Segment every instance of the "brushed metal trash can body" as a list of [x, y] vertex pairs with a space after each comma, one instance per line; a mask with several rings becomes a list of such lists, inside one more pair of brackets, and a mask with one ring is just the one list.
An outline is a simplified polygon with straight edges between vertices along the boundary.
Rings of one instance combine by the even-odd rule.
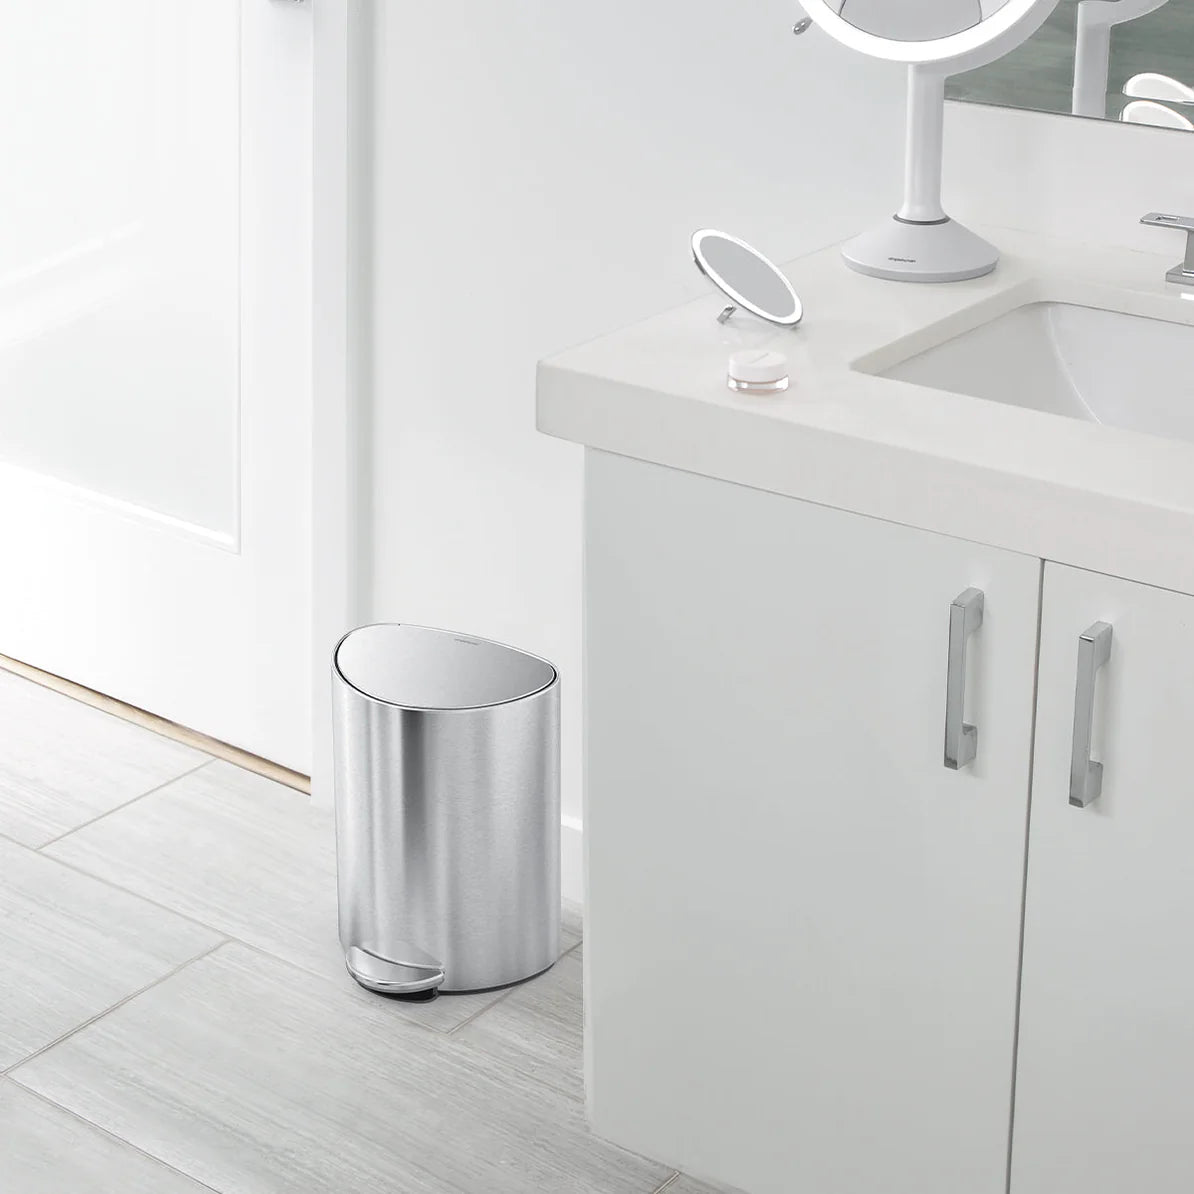
[[346, 634], [333, 654], [333, 722], [340, 938], [350, 972], [364, 987], [389, 992], [480, 990], [515, 983], [548, 969], [558, 958], [560, 909], [559, 678], [553, 666], [536, 657], [487, 640], [426, 628], [395, 624], [364, 627]]

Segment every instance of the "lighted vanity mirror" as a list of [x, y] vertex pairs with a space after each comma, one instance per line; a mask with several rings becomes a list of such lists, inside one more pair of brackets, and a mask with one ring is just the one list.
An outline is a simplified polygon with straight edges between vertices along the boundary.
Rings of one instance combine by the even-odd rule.
[[1194, 357], [1194, 326], [1059, 302], [1037, 302], [1021, 306], [905, 360], [876, 370], [878, 375], [932, 388], [1164, 437], [1194, 441], [1194, 413], [1187, 365]]
[[849, 267], [872, 277], [916, 283], [960, 282], [982, 276], [997, 268], [999, 248], [949, 216], [942, 203], [942, 166], [947, 77], [997, 60], [1035, 34], [1059, 0], [845, 0], [800, 0], [806, 16], [837, 41], [860, 54], [907, 65], [908, 89], [903, 200], [894, 214], [842, 245], [842, 254]]
[[803, 305], [786, 275], [773, 263], [750, 245], [738, 238], [713, 229], [702, 229], [693, 234], [690, 245], [697, 268], [732, 302], [721, 315], [724, 323], [739, 307], [777, 326], [795, 327], [803, 317]]
[[951, 78], [946, 86], [949, 98], [982, 103], [1194, 131], [1194, 0], [1061, 0], [1046, 22], [1031, 38], [999, 60]]

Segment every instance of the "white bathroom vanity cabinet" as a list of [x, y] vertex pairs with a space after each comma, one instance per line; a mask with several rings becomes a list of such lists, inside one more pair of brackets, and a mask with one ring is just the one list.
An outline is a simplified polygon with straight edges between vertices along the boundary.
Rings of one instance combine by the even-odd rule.
[[1187, 756], [1194, 719], [1194, 475], [1194, 443], [895, 379], [899, 364], [1037, 303], [1109, 312], [1194, 333], [1194, 312], [1165, 289], [1159, 259], [1128, 253], [1084, 264], [1081, 250], [1020, 236], [996, 277], [952, 287], [916, 288], [850, 275], [829, 252], [789, 267], [809, 311], [806, 327], [774, 337], [792, 359], [793, 387], [783, 398], [750, 398], [724, 391], [725, 337], [711, 299], [547, 361], [540, 373], [540, 427], [586, 445], [586, 1035], [588, 1104], [595, 1130], [627, 1147], [756, 1194], [1004, 1194], [1052, 1194], [1190, 1189], [1194, 1175], [1188, 1128], [1194, 1055], [1194, 973], [1188, 926], [1194, 901], [1194, 779]]

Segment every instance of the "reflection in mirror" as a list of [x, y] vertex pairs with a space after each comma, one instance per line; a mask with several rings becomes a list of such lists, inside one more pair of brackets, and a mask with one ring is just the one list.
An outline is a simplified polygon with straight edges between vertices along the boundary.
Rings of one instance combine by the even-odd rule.
[[1042, 28], [1022, 46], [990, 65], [955, 76], [948, 82], [948, 97], [989, 104], [1194, 131], [1194, 0], [1062, 0]]
[[742, 240], [711, 229], [696, 232], [692, 239], [692, 251], [697, 266], [734, 304], [769, 322], [782, 326], [794, 326], [800, 322], [803, 312], [801, 303], [787, 277], [771, 262]]

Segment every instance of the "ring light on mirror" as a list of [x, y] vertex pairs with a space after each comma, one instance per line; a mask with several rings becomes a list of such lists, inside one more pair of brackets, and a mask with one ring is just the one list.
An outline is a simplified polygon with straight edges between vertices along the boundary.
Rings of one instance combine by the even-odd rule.
[[1165, 103], [1176, 103], [1194, 105], [1194, 88], [1171, 77], [1154, 72], [1144, 72], [1131, 77], [1123, 87], [1123, 94], [1127, 97]]
[[897, 213], [884, 224], [851, 240], [842, 248], [846, 263], [859, 272], [887, 279], [923, 282], [959, 281], [991, 273], [1000, 258], [996, 247], [947, 216], [941, 201], [945, 84], [948, 75], [991, 63], [1034, 34], [1060, 0], [801, 0], [807, 15], [839, 42], [869, 56], [908, 64], [908, 108], [904, 199]]
[[1149, 125], [1155, 127], [1178, 129], [1185, 131], [1194, 131], [1194, 120], [1163, 104], [1152, 100], [1133, 100], [1123, 107], [1120, 119], [1125, 123]]
[[871, 57], [912, 64], [954, 64], [947, 74], [984, 65], [1008, 52], [1034, 33], [1057, 5], [1058, 0], [801, 0], [801, 8], [822, 28], [841, 43]]
[[[694, 260], [699, 270], [732, 301], [735, 308], [739, 307], [770, 323], [785, 327], [795, 327], [803, 317], [802, 303], [788, 279], [773, 263], [743, 240], [712, 229], [703, 229], [693, 234], [691, 243]], [[734, 311], [723, 312], [723, 321]]]

